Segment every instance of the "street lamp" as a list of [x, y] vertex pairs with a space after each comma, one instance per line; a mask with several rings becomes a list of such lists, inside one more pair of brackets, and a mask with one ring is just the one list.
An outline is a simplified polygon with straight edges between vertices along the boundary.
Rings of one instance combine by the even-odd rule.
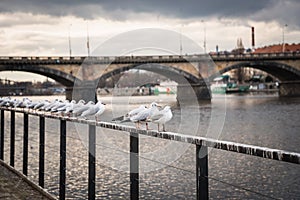
[[203, 45], [204, 49], [204, 53], [206, 53], [206, 28], [205, 21], [203, 20], [200, 21], [204, 24], [203, 25], [204, 36]]
[[285, 52], [285, 33], [284, 35], [285, 27], [289, 26], [286, 24], [282, 27], [282, 42], [283, 40], [282, 48], [282, 52]]
[[89, 37], [89, 33], [88, 20], [87, 22], [87, 45], [88, 57], [90, 57], [90, 50]]
[[69, 26], [68, 34], [69, 46], [69, 52], [70, 58], [72, 54], [71, 45], [70, 31], [72, 25], [71, 23]]
[[180, 55], [182, 55], [183, 48], [182, 41], [182, 34], [183, 24], [181, 24], [180, 31], [180, 36], [179, 40], [180, 44], [179, 51], [180, 51]]

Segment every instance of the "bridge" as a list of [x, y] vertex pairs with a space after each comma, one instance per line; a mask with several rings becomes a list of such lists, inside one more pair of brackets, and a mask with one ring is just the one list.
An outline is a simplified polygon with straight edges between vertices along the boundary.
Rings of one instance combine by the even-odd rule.
[[132, 56], [110, 57], [4, 57], [0, 57], [0, 71], [18, 71], [31, 72], [49, 77], [67, 87], [67, 98], [70, 99], [76, 97], [80, 98], [90, 96], [95, 96], [95, 89], [102, 86], [103, 81], [110, 77], [132, 69], [141, 69], [159, 73], [177, 82], [178, 84], [177, 95], [177, 99], [182, 100], [188, 99], [191, 95], [195, 96], [199, 99], [211, 99], [211, 95], [208, 82], [218, 75], [234, 69], [248, 67], [262, 70], [276, 77], [280, 82], [280, 96], [300, 96], [300, 52], [294, 52], [292, 53], [247, 54], [241, 54], [191, 55], [174, 55], [152, 56]]

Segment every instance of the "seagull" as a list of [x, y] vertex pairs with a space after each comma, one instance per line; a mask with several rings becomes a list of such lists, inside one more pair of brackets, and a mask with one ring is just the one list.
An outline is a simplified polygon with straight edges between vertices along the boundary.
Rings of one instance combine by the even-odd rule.
[[38, 101], [40, 102], [36, 104], [38, 105], [35, 105], [33, 109], [38, 110], [43, 110], [42, 107], [46, 106], [51, 103], [50, 102], [49, 100], [45, 100], [43, 101]]
[[76, 116], [80, 116], [83, 112], [87, 110], [93, 105], [94, 105], [96, 104], [92, 101], [89, 101], [87, 104], [79, 106], [80, 107], [75, 107], [77, 108], [73, 110], [73, 115]]
[[41, 103], [36, 101], [31, 101], [31, 102], [27, 104], [26, 108], [31, 109], [32, 109], [39, 103]]
[[70, 115], [72, 112], [85, 104], [85, 101], [81, 99], [81, 100], [78, 101], [78, 103], [74, 102], [74, 104], [72, 100], [70, 103], [70, 106], [67, 107], [64, 113], [65, 114], [68, 116], [70, 116]]
[[48, 111], [52, 110], [51, 109], [59, 104], [60, 100], [57, 99], [55, 100], [51, 103], [44, 107], [43, 106], [43, 110]]
[[0, 103], [0, 106], [7, 106], [7, 104], [11, 101], [12, 101], [10, 97], [3, 97]]
[[158, 132], [159, 130], [160, 125], [164, 126], [163, 127], [163, 131], [165, 132], [165, 124], [172, 119], [173, 115], [171, 109], [171, 107], [169, 106], [164, 106], [166, 107], [162, 110], [157, 112], [151, 116], [149, 120], [154, 123], [157, 123], [158, 127]]
[[61, 101], [57, 103], [57, 105], [51, 108], [51, 112], [57, 112], [59, 108], [66, 106], [69, 102], [69, 100], [64, 100], [66, 101], [62, 102]]
[[86, 117], [94, 115], [95, 116], [95, 120], [98, 121], [98, 117], [105, 111], [105, 104], [100, 101], [98, 101], [97, 104], [93, 105], [90, 105], [88, 109], [83, 112], [82, 111], [81, 117], [87, 118]]
[[58, 108], [57, 110], [57, 114], [62, 114], [60, 115], [68, 114], [71, 109], [73, 109], [74, 104], [76, 104], [76, 101], [75, 100], [71, 100], [71, 102], [67, 101], [69, 102], [66, 102], [64, 106]]
[[149, 130], [148, 125], [147, 119], [152, 115], [157, 112], [159, 111], [158, 108], [159, 107], [157, 103], [153, 102], [152, 104], [151, 102], [150, 108], [147, 109], [142, 111], [135, 115], [131, 117], [130, 116], [130, 121], [135, 123], [136, 124], [136, 128], [139, 129], [140, 123], [141, 122], [146, 122], [146, 129]]
[[23, 98], [23, 100], [18, 100], [14, 103], [14, 107], [22, 108], [24, 111], [24, 107], [25, 109], [29, 103], [32, 103], [30, 102], [32, 101], [27, 98]]
[[17, 101], [18, 103], [18, 100], [16, 99], [10, 99], [8, 100], [7, 100], [4, 106], [9, 107], [11, 107], [15, 105]]
[[134, 109], [130, 111], [126, 114], [123, 116], [122, 116], [112, 119], [112, 121], [117, 121], [121, 120], [121, 123], [125, 122], [129, 122], [131, 117], [132, 117], [142, 111], [147, 110], [147, 107], [144, 105], [140, 105], [139, 107]]

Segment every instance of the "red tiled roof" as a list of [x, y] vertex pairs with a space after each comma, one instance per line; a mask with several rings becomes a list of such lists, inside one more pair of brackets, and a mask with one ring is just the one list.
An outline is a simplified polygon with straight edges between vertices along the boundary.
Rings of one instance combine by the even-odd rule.
[[[279, 53], [283, 51], [283, 45], [281, 44], [276, 44], [278, 45], [274, 45], [262, 47], [255, 49], [254, 53]], [[296, 51], [300, 52], [300, 43], [298, 44], [285, 44], [285, 52], [298, 52]]]

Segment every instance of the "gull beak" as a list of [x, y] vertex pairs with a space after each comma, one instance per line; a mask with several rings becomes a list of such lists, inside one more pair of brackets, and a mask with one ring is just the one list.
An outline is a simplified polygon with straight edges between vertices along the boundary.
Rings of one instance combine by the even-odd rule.
[[164, 106], [157, 104], [158, 109], [159, 108], [162, 108]]

